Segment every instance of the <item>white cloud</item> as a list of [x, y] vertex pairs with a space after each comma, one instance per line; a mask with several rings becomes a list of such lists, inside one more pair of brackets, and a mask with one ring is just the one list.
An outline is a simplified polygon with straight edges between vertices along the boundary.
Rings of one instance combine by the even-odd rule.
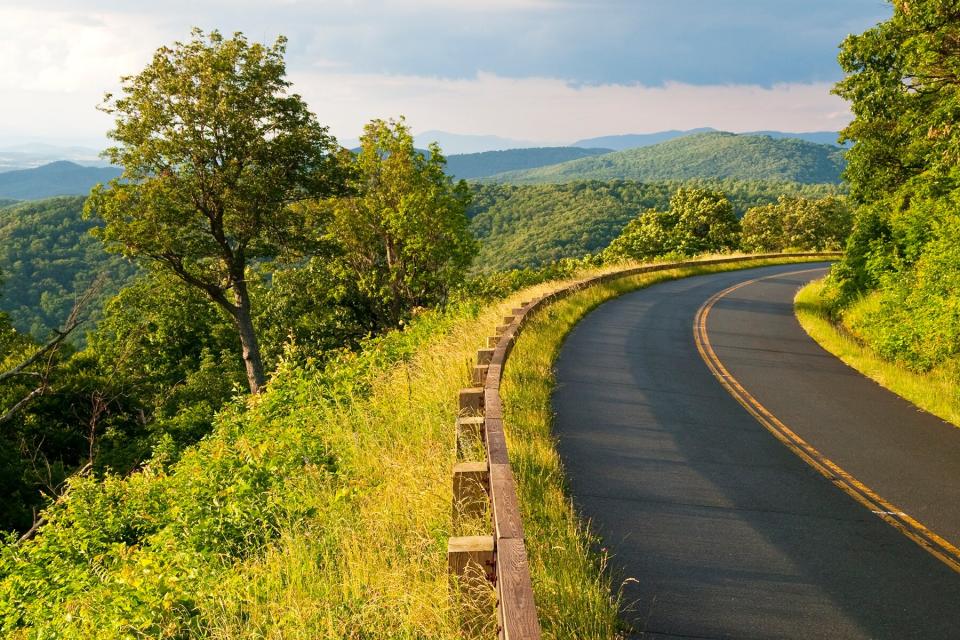
[[829, 93], [830, 83], [782, 84], [767, 88], [751, 85], [723, 85], [699, 86], [672, 82], [660, 87], [615, 84], [584, 86], [548, 78], [506, 78], [485, 72], [467, 80], [365, 74], [293, 73], [295, 88], [306, 98], [320, 118], [339, 136], [354, 137], [369, 118], [405, 115], [415, 130], [436, 129], [460, 133], [485, 133], [557, 143], [601, 135], [709, 126], [734, 131], [773, 129], [793, 131], [835, 130], [843, 127], [851, 117], [843, 101]]
[[[487, 134], [555, 143], [608, 134], [706, 126], [735, 131], [766, 129], [795, 130], [836, 130], [850, 119], [845, 103], [829, 94], [829, 83], [775, 85], [768, 88], [751, 85], [700, 86], [672, 82], [655, 88], [638, 84], [575, 85], [559, 78], [506, 76], [483, 72], [467, 79], [351, 72], [349, 63], [324, 56], [323, 51], [308, 50], [288, 60], [294, 89], [305, 96], [322, 123], [327, 123], [340, 138], [354, 138], [370, 118], [405, 115], [416, 130], [440, 129], [452, 132]], [[187, 35], [192, 15], [174, 12], [161, 21], [150, 6], [123, 5], [124, 10], [73, 10], [68, 3], [48, 1], [45, 9], [6, 5], [0, 0], [0, 144], [26, 138], [101, 145], [110, 119], [95, 110], [105, 91], [116, 91], [120, 76], [141, 70], [156, 47]], [[539, 10], [564, 4], [555, 0], [464, 0], [447, 5], [448, 0], [378, 0], [387, 8], [403, 4], [411, 8], [443, 4], [466, 12], [489, 6], [502, 10]], [[371, 5], [375, 0], [356, 0], [350, 4]], [[312, 32], [308, 28], [291, 50]]]

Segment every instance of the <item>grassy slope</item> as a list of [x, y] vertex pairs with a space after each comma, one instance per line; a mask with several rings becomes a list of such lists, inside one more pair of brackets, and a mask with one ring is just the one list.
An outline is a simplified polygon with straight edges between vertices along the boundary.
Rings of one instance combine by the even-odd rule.
[[[558, 284], [532, 287], [497, 304], [459, 306], [442, 313], [425, 313], [406, 330], [369, 344], [362, 354], [347, 356], [325, 369], [282, 367], [263, 396], [224, 409], [212, 434], [176, 461], [160, 460], [127, 478], [76, 479], [66, 497], [45, 512], [47, 523], [34, 539], [18, 545], [9, 539], [0, 545], [0, 634], [5, 637], [110, 638], [458, 638], [460, 612], [450, 607], [444, 550], [448, 535], [480, 532], [451, 528], [450, 472], [455, 459], [454, 424], [458, 389], [465, 385], [476, 351], [507, 309]], [[510, 362], [507, 379], [508, 429], [526, 519], [538, 599], [548, 637], [610, 637], [616, 607], [586, 535], [564, 495], [562, 476], [549, 431], [549, 367], [563, 333], [590, 307], [615, 294], [650, 282], [636, 278], [577, 295], [528, 326]], [[540, 325], [550, 331], [543, 348], [534, 341]]]
[[[882, 358], [868, 346], [855, 339], [845, 328], [838, 327], [831, 321], [823, 295], [823, 281], [816, 281], [804, 287], [795, 297], [795, 311], [801, 325], [807, 333], [825, 349], [839, 358], [848, 365], [917, 406], [955, 425], [960, 426], [960, 390], [956, 385], [953, 372], [935, 369], [925, 373], [916, 373]], [[846, 316], [853, 317], [863, 311], [862, 306], [871, 304], [870, 298], [866, 298], [846, 311]]]
[[349, 356], [324, 371], [284, 368], [262, 397], [229, 408], [218, 418], [214, 433], [172, 465], [155, 464], [126, 478], [76, 481], [67, 498], [45, 512], [49, 522], [29, 543], [0, 545], [0, 635], [5, 637], [112, 638], [140, 637], [289, 638], [458, 638], [457, 613], [451, 610], [446, 573], [445, 547], [452, 528], [450, 474], [455, 455], [453, 428], [458, 389], [467, 384], [470, 361], [506, 308], [517, 305], [520, 294], [497, 305], [466, 305], [420, 317], [410, 328], [369, 345], [361, 356]]
[[774, 139], [764, 136], [736, 135], [719, 131], [686, 136], [650, 146], [566, 162], [541, 168], [509, 172], [490, 177], [488, 181], [518, 184], [555, 183], [589, 179], [605, 180], [624, 179], [643, 181], [664, 180], [685, 180], [697, 178], [731, 178], [745, 180], [763, 180], [790, 181], [808, 184], [819, 183], [839, 183], [844, 164], [842, 151], [833, 145], [821, 145], [795, 139]]

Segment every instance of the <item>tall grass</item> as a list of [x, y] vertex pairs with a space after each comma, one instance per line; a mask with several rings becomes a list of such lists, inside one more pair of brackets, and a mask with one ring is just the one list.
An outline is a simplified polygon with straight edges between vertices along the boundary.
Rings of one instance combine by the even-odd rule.
[[[283, 365], [262, 396], [234, 403], [217, 418], [214, 432], [176, 461], [156, 459], [141, 472], [125, 477], [81, 478], [46, 512], [47, 524], [30, 541], [0, 540], [0, 636], [18, 638], [123, 638], [444, 639], [461, 637], [463, 618], [484, 619], [476, 634], [488, 636], [493, 632], [493, 592], [467, 612], [451, 600], [445, 555], [448, 536], [490, 532], [486, 516], [454, 525], [451, 516], [451, 470], [456, 458], [454, 425], [458, 390], [467, 384], [477, 350], [509, 307], [564, 284], [557, 282], [530, 287], [496, 304], [463, 303], [441, 312], [427, 312], [406, 329], [371, 343], [364, 351], [325, 367]], [[508, 364], [505, 391], [508, 436], [519, 485], [539, 609], [547, 638], [608, 638], [617, 634], [617, 601], [595, 541], [570, 504], [550, 428], [550, 367], [563, 336], [591, 307], [622, 292], [671, 277], [743, 266], [730, 265], [645, 275], [587, 290], [553, 307], [528, 326]]]
[[[884, 359], [864, 341], [859, 339], [844, 324], [837, 324], [831, 318], [828, 301], [825, 295], [826, 286], [823, 279], [809, 284], [799, 291], [795, 298], [795, 311], [800, 324], [809, 335], [825, 349], [859, 372], [912, 403], [954, 425], [960, 426], [960, 374], [957, 370], [957, 360], [951, 360], [926, 372], [911, 371], [906, 366]], [[855, 322], [857, 318], [874, 310], [876, 298], [867, 296], [844, 312], [845, 321]]]

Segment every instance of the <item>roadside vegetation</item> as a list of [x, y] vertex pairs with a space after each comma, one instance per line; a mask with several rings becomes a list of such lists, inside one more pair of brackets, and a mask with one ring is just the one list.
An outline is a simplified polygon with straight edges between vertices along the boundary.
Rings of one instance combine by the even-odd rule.
[[834, 88], [836, 93], [850, 102], [855, 118], [840, 135], [854, 144], [848, 154], [849, 164], [844, 174], [856, 214], [845, 255], [830, 275], [823, 295], [829, 316], [881, 357], [913, 373], [947, 377], [955, 389], [960, 389], [960, 177], [956, 155], [960, 134], [956, 124], [956, 111], [960, 103], [960, 82], [955, 69], [960, 50], [960, 9], [955, 2], [909, 2], [894, 0], [893, 17], [862, 34], [848, 37], [841, 47], [840, 64], [849, 75]]
[[863, 316], [875, 312], [876, 298], [866, 298], [848, 308], [844, 323], [837, 322], [831, 313], [830, 300], [827, 296], [827, 284], [822, 280], [809, 284], [798, 292], [795, 301], [795, 311], [800, 324], [809, 335], [825, 349], [859, 372], [924, 410], [960, 428], [960, 388], [955, 362], [948, 362], [924, 371], [915, 371], [879, 354], [865, 337], [854, 330]]

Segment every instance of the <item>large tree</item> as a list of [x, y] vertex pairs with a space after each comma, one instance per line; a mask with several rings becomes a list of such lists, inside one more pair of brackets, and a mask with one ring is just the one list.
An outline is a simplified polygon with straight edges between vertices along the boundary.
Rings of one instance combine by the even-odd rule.
[[416, 149], [409, 130], [402, 119], [395, 121], [374, 120], [365, 127], [360, 150], [354, 160], [354, 196], [335, 199], [327, 203], [332, 217], [331, 234], [342, 248], [341, 262], [369, 303], [377, 325], [384, 327], [397, 326], [414, 308], [430, 306], [443, 302], [451, 288], [462, 280], [476, 250], [476, 243], [470, 231], [466, 210], [470, 201], [470, 193], [464, 180], [456, 183], [444, 173], [445, 159], [437, 145], [431, 144], [426, 154]]
[[109, 248], [173, 274], [204, 293], [229, 315], [238, 332], [250, 391], [257, 394], [266, 380], [254, 322], [247, 276], [252, 263], [303, 252], [317, 235], [307, 209], [290, 206], [299, 201], [339, 194], [345, 185], [344, 164], [335, 141], [309, 110], [301, 97], [290, 92], [284, 65], [285, 40], [281, 36], [271, 47], [249, 42], [239, 33], [226, 40], [220, 33], [194, 30], [192, 40], [160, 48], [142, 73], [122, 78], [122, 96], [107, 95], [101, 109], [115, 117], [115, 128], [108, 134], [117, 143], [105, 152], [111, 162], [124, 168], [122, 176], [107, 187], [95, 187], [86, 205], [87, 215], [99, 216], [107, 223], [99, 234]]

